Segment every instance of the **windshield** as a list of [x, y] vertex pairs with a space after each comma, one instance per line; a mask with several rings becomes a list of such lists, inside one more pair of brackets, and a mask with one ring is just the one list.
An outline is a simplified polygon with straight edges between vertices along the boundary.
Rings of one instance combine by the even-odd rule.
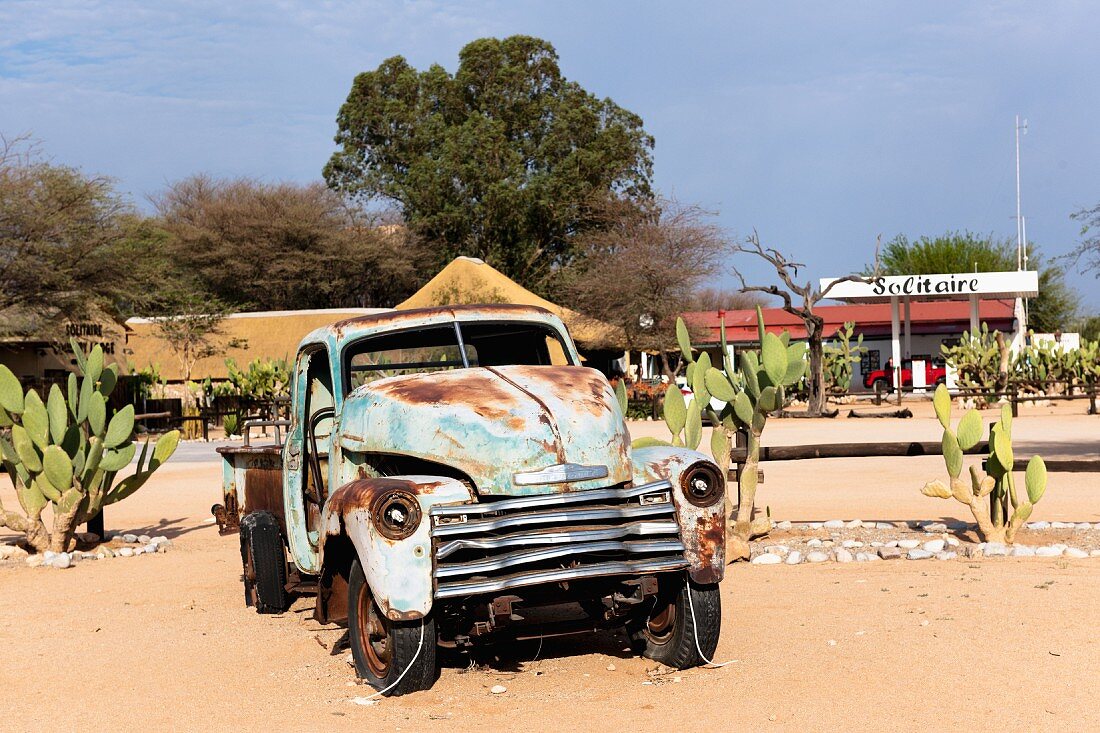
[[478, 321], [433, 326], [369, 337], [355, 342], [345, 349], [345, 394], [358, 387], [386, 377], [482, 366], [535, 365], [568, 365], [572, 363], [561, 336], [556, 330], [543, 324], [510, 322], [500, 323]]

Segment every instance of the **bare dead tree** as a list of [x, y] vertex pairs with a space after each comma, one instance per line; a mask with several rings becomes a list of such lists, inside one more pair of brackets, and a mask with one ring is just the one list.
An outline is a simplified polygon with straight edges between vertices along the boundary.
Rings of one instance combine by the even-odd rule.
[[875, 264], [871, 275], [851, 274], [832, 281], [823, 289], [818, 288], [812, 279], [802, 284], [798, 283], [799, 269], [806, 266], [772, 248], [763, 247], [755, 230], [747, 240], [734, 246], [734, 251], [750, 254], [764, 260], [774, 269], [781, 285], [749, 285], [740, 270], [734, 267], [734, 273], [740, 281], [742, 292], [763, 293], [781, 298], [783, 310], [801, 319], [807, 332], [809, 367], [807, 376], [808, 398], [807, 415], [818, 416], [823, 413], [827, 397], [824, 381], [824, 352], [823, 341], [824, 318], [813, 311], [818, 303], [825, 298], [834, 287], [843, 282], [868, 282], [878, 275], [879, 267], [878, 246], [876, 245]]
[[600, 220], [600, 228], [579, 237], [580, 256], [569, 270], [561, 288], [566, 304], [586, 315], [622, 329], [631, 348], [657, 352], [664, 373], [671, 379], [678, 366], [668, 360], [668, 353], [678, 353], [675, 336], [675, 318], [692, 308], [692, 300], [732, 250], [732, 243], [724, 231], [714, 223], [714, 214], [694, 205], [684, 204], [671, 199], [656, 199], [646, 205], [616, 200], [599, 202], [592, 216]]

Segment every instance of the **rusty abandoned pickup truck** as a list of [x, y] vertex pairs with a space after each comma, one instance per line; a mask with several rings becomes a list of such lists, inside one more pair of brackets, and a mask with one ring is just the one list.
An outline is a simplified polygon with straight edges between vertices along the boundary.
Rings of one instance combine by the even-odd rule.
[[224, 504], [213, 507], [223, 532], [239, 528], [246, 601], [261, 613], [285, 611], [293, 594], [316, 593], [315, 616], [322, 623], [347, 622], [356, 672], [384, 694], [402, 694], [431, 687], [438, 674], [437, 647], [467, 648], [479, 644], [624, 626], [640, 653], [677, 669], [700, 665], [714, 653], [721, 621], [718, 585], [724, 573], [724, 478], [713, 461], [697, 451], [663, 446], [633, 448], [615, 393], [602, 374], [585, 366], [560, 319], [534, 307], [487, 305], [386, 312], [340, 322], [311, 333], [302, 341], [294, 364], [291, 423], [283, 446], [224, 447]]

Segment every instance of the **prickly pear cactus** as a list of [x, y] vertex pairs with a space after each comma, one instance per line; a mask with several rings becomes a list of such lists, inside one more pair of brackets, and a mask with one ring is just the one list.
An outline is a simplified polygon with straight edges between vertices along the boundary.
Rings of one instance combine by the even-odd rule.
[[[741, 431], [747, 438], [747, 458], [739, 473], [739, 500], [736, 509], [727, 513], [732, 519], [727, 536], [727, 552], [731, 558], [748, 557], [748, 539], [767, 533], [771, 520], [753, 518], [761, 439], [769, 414], [783, 408], [786, 401], [786, 391], [801, 379], [805, 371], [806, 344], [801, 342], [791, 344], [789, 331], [778, 335], [766, 330], [761, 309], [757, 307], [757, 315], [760, 350], [742, 350], [735, 367], [728, 348], [724, 320], [720, 326], [721, 362], [715, 365], [707, 352], [695, 353], [690, 342], [690, 334], [683, 320], [677, 319], [676, 333], [679, 346], [687, 363], [686, 376], [694, 396], [686, 402], [677, 384], [669, 385], [664, 401], [664, 419], [672, 435], [672, 444], [696, 449], [701, 441], [704, 414], [713, 427], [709, 448], [724, 475], [729, 469], [733, 436]], [[719, 409], [714, 409], [713, 400], [722, 403]]]
[[823, 354], [824, 358], [823, 367], [826, 390], [833, 395], [845, 395], [850, 390], [854, 364], [859, 363], [868, 349], [863, 346], [863, 334], [859, 334], [855, 346], [851, 343], [854, 330], [854, 322], [846, 322], [837, 332], [836, 339], [825, 344]]
[[984, 426], [978, 412], [972, 409], [966, 412], [953, 431], [951, 427], [951, 398], [944, 384], [936, 389], [933, 402], [937, 417], [944, 429], [942, 441], [943, 454], [949, 477], [948, 484], [939, 479], [928, 483], [921, 489], [923, 494], [936, 498], [954, 498], [970, 508], [978, 525], [979, 534], [984, 541], [1012, 543], [1019, 528], [1027, 521], [1046, 489], [1047, 473], [1042, 457], [1035, 456], [1029, 461], [1025, 473], [1025, 496], [1018, 496], [1013, 475], [1014, 458], [1011, 439], [1012, 420], [1011, 409], [1006, 405], [1002, 407], [1000, 419], [990, 426], [989, 449], [986, 465], [988, 474], [975, 465], [969, 466], [969, 481], [962, 479], [965, 452], [974, 448], [982, 439]]
[[[0, 525], [25, 534], [27, 544], [39, 551], [51, 550], [59, 552], [72, 549], [74, 528], [97, 516], [104, 506], [118, 502], [136, 492], [173, 453], [180, 439], [178, 430], [162, 436], [151, 449], [148, 441], [143, 442], [134, 474], [116, 480], [138, 452], [133, 438], [134, 410], [130, 405], [107, 417], [107, 399], [117, 383], [118, 374], [115, 365], [105, 365], [103, 351], [98, 345], [86, 356], [74, 341], [72, 345], [83, 378], [70, 372], [66, 391], [53, 384], [45, 402], [32, 389], [24, 392], [18, 378], [5, 366], [0, 364], [0, 449], [3, 465], [12, 481], [23, 515], [0, 506]], [[48, 505], [52, 510], [52, 529], [48, 529], [42, 515]]]

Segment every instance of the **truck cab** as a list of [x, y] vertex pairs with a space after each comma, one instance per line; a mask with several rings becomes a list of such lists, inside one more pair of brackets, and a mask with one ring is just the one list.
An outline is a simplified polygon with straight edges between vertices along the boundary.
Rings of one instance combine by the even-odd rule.
[[624, 626], [641, 653], [678, 669], [702, 663], [715, 651], [720, 623], [719, 583], [725, 566], [725, 479], [709, 456], [665, 445], [633, 449], [616, 393], [602, 374], [586, 367], [560, 319], [535, 307], [480, 305], [386, 312], [341, 322], [310, 333], [299, 346], [293, 373], [291, 424], [282, 447], [221, 449], [225, 460], [224, 504], [214, 508], [221, 526], [239, 525], [247, 600], [260, 611], [284, 611], [294, 594], [315, 594], [314, 616], [321, 622], [347, 623], [357, 673], [387, 695], [428, 688], [437, 675], [437, 645], [466, 648], [513, 639]]

